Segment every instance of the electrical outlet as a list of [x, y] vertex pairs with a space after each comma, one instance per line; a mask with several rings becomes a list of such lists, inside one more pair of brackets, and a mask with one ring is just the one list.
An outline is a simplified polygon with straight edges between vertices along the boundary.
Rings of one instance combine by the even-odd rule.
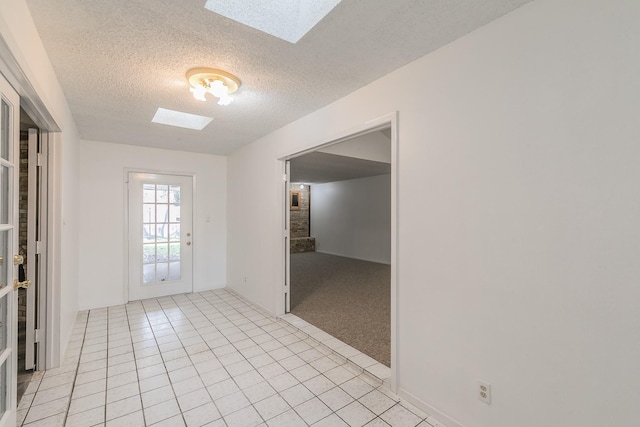
[[478, 386], [477, 390], [478, 394], [478, 399], [483, 402], [490, 406], [491, 402], [491, 384], [480, 380], [478, 380]]

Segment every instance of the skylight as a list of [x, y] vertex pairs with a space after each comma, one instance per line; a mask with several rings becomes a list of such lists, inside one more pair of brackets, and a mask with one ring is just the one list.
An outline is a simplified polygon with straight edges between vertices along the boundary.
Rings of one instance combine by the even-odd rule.
[[167, 109], [162, 108], [158, 108], [151, 122], [172, 126], [197, 130], [201, 130], [209, 124], [213, 119], [210, 117], [201, 116]]
[[251, 1], [225, 0], [207, 0], [204, 8], [233, 20], [292, 43], [296, 43], [336, 6], [342, 0], [257, 0]]

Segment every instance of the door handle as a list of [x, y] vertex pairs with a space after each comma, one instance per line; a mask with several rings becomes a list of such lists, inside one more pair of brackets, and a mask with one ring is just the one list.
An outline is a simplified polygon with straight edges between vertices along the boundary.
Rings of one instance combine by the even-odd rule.
[[191, 244], [191, 241], [187, 241], [186, 244], [188, 246], [192, 245]]
[[14, 280], [14, 290], [21, 288], [26, 289], [31, 285], [31, 281], [26, 279], [23, 261], [24, 262], [22, 255], [15, 255], [14, 258], [14, 264], [19, 260], [18, 267], [18, 274], [19, 278]]

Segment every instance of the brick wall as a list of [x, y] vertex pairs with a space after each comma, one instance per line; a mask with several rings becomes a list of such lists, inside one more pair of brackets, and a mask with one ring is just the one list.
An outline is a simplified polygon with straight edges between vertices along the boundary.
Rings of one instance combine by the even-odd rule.
[[290, 210], [290, 222], [291, 238], [308, 237], [310, 236], [310, 186], [306, 185], [301, 188], [301, 184], [290, 184], [290, 191], [300, 192], [300, 210]]
[[[26, 273], [27, 263], [26, 265], [28, 222], [27, 216], [28, 204], [28, 132], [21, 130], [20, 136], [19, 195], [19, 209], [18, 252], [25, 257], [24, 264]], [[25, 289], [20, 289], [18, 293], [18, 321], [26, 320], [26, 308], [27, 302]]]
[[315, 238], [310, 236], [310, 186], [306, 185], [302, 186], [299, 184], [290, 184], [290, 192], [300, 192], [299, 209], [290, 209], [290, 253], [311, 252], [315, 251]]

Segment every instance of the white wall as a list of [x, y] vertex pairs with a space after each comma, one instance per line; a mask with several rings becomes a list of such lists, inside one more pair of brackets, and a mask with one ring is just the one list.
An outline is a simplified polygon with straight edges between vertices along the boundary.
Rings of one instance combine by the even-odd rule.
[[[54, 208], [52, 214], [55, 228], [50, 231], [55, 249], [48, 260], [53, 263], [53, 276], [49, 284], [54, 288], [54, 322], [50, 326], [54, 330], [55, 340], [48, 343], [48, 348], [52, 353], [54, 363], [64, 353], [74, 324], [78, 306], [78, 269], [73, 261], [78, 259], [77, 196], [77, 156], [79, 139], [75, 125], [62, 89], [53, 70], [24, 0], [3, 0], [0, 9], [0, 33], [20, 67], [38, 96], [61, 130], [55, 137], [50, 166], [52, 171]], [[24, 89], [18, 86], [17, 91], [24, 96]]]
[[316, 240], [316, 251], [324, 253], [376, 262], [390, 264], [391, 258], [391, 175], [381, 175], [372, 177], [311, 185], [311, 234]]
[[226, 282], [226, 157], [92, 141], [80, 141], [80, 219], [79, 223], [81, 252], [78, 264], [80, 278], [82, 285], [80, 289], [80, 307], [84, 309], [116, 305], [125, 303], [125, 260], [123, 256], [125, 245], [125, 210], [126, 202], [124, 188], [125, 168], [146, 171], [194, 173], [195, 177], [193, 248], [194, 252], [194, 292], [224, 287]]
[[[640, 3], [636, 0], [537, 0], [504, 17], [279, 130], [234, 153], [229, 159], [228, 286], [275, 312], [281, 306], [282, 270], [282, 171], [277, 158], [324, 142], [332, 135], [393, 111], [399, 111], [398, 328], [398, 385], [401, 392], [444, 421], [469, 427], [636, 425], [640, 416], [639, 328], [640, 274], [639, 122], [640, 98]], [[489, 407], [476, 398], [476, 379], [493, 383], [493, 402]], [[392, 83], [396, 91], [383, 97], [378, 95]]]

